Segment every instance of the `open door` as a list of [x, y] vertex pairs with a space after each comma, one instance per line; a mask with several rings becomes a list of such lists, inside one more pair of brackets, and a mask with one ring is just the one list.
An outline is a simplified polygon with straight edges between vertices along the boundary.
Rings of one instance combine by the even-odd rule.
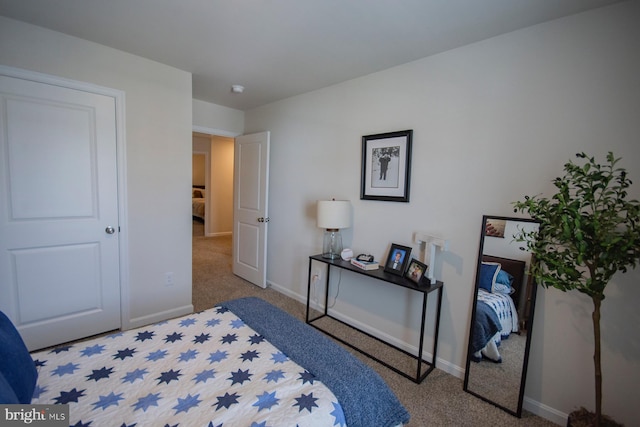
[[262, 288], [266, 288], [266, 264], [267, 232], [269, 219], [268, 214], [268, 189], [270, 132], [262, 132], [254, 134], [240, 136], [235, 139], [234, 162], [234, 186], [233, 273]]

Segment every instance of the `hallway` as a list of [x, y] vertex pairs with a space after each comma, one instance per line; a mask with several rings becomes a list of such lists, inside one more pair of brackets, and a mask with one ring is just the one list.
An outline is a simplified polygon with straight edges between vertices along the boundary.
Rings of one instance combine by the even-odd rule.
[[232, 236], [204, 237], [204, 224], [193, 219], [192, 252], [192, 301], [196, 312], [210, 307], [224, 299], [233, 298], [236, 293], [240, 296], [237, 290], [239, 285], [247, 283], [232, 273]]

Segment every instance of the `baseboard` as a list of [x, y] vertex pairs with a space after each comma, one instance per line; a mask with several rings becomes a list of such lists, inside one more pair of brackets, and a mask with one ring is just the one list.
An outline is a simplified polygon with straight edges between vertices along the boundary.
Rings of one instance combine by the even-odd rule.
[[293, 292], [287, 288], [285, 288], [271, 281], [267, 281], [267, 286], [273, 289], [286, 296], [298, 301], [299, 302], [306, 305], [306, 296], [301, 295], [298, 293]]
[[123, 325], [122, 330], [131, 329], [152, 324], [173, 318], [193, 313], [194, 309], [193, 304], [187, 305], [145, 316], [130, 319], [127, 325]]
[[[348, 316], [330, 309], [329, 312], [332, 316], [359, 329], [414, 355], [418, 355], [418, 347], [399, 340], [392, 336], [371, 327], [359, 321]], [[445, 360], [440, 358], [436, 358], [436, 367], [445, 372], [458, 378], [464, 378], [464, 369]], [[306, 297], [276, 284], [272, 282], [268, 282], [269, 287], [285, 295], [306, 305]], [[311, 308], [318, 311], [323, 311], [324, 307], [317, 302], [312, 300], [310, 303]], [[428, 360], [432, 359], [432, 353], [424, 351], [424, 358]]]
[[567, 425], [568, 414], [562, 412], [555, 409], [525, 396], [523, 402], [523, 409], [536, 415], [546, 419], [556, 424], [561, 425]]
[[[568, 415], [555, 409], [525, 396], [523, 403], [523, 408], [532, 413], [559, 425], [566, 425]], [[329, 311], [333, 316], [355, 326], [372, 335], [392, 343], [398, 347], [413, 354], [417, 354], [417, 347], [400, 341], [393, 337], [367, 326], [356, 320], [342, 314]], [[436, 358], [436, 368], [463, 380], [465, 371], [463, 367], [458, 366], [440, 358]], [[306, 305], [306, 295], [301, 295], [281, 286], [275, 283], [268, 281], [268, 286], [285, 295]], [[323, 311], [324, 307], [314, 301], [310, 301], [310, 306], [316, 310]], [[427, 357], [432, 358], [430, 352]]]
[[205, 233], [205, 236], [208, 237], [214, 237], [227, 236], [232, 235], [232, 232], [230, 231], [226, 232], [221, 232], [209, 233]]
[[455, 377], [460, 379], [464, 379], [465, 372], [464, 368], [454, 364], [446, 360], [437, 357], [437, 368]]

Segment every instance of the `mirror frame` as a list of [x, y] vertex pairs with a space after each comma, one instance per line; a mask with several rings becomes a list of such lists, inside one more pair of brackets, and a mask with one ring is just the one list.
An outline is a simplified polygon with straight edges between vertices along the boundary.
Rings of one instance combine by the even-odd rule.
[[527, 332], [522, 370], [520, 380], [520, 386], [516, 410], [504, 406], [496, 402], [485, 396], [479, 394], [468, 388], [471, 358], [471, 351], [474, 323], [475, 325], [477, 298], [479, 286], [479, 275], [481, 267], [486, 233], [486, 223], [488, 219], [492, 219], [540, 224], [540, 221], [528, 218], [508, 217], [497, 215], [483, 215], [480, 241], [476, 266], [472, 311], [470, 321], [469, 333], [463, 390], [486, 402], [490, 403], [497, 407], [514, 416], [521, 418], [529, 357], [533, 328], [533, 324], [538, 283], [532, 278], [529, 279], [533, 281], [529, 303], [529, 315], [525, 321], [526, 322], [524, 327]]

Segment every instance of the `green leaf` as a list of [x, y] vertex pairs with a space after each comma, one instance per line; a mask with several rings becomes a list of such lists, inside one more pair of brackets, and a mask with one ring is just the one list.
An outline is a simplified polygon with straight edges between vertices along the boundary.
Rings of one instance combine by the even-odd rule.
[[569, 162], [564, 165], [564, 175], [552, 180], [557, 192], [547, 198], [543, 196], [524, 196], [524, 201], [513, 203], [514, 211], [528, 214], [542, 223], [538, 232], [516, 236], [519, 241], [525, 242], [540, 266], [532, 269], [532, 273], [543, 286], [556, 288], [563, 291], [575, 290], [602, 299], [606, 285], [614, 273], [637, 265], [640, 259], [640, 203], [636, 200], [627, 200], [627, 189], [632, 184], [624, 168], [614, 168], [619, 159], [610, 152], [606, 155], [607, 163], [599, 165], [595, 158], [583, 153], [575, 154], [580, 164]]

